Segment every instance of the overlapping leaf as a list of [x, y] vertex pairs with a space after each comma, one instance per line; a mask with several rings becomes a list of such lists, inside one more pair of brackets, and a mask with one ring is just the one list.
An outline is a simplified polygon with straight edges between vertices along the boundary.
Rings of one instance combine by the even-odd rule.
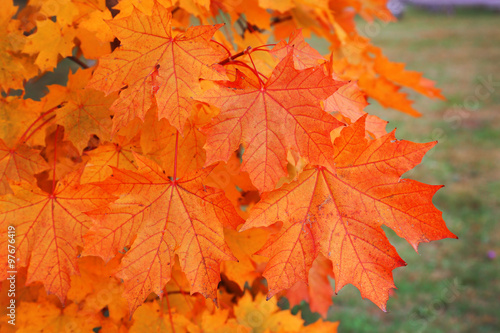
[[290, 35], [288, 43], [282, 40], [271, 50], [271, 53], [280, 59], [284, 59], [288, 54], [288, 53], [293, 52], [294, 65], [296, 69], [302, 70], [310, 67], [314, 67], [318, 65], [319, 61], [324, 61], [324, 59], [318, 51], [313, 48], [305, 41], [301, 30], [296, 30]]
[[81, 87], [90, 79], [91, 73], [89, 70], [85, 71], [80, 70], [74, 74], [69, 74], [68, 83], [67, 87], [52, 86], [51, 94], [66, 94], [62, 98], [65, 103], [56, 113], [56, 119], [57, 123], [64, 126], [69, 139], [80, 151], [85, 148], [91, 135], [95, 134], [103, 141], [109, 140], [111, 131], [111, 123], [112, 114], [110, 110], [111, 105], [117, 97], [117, 93], [106, 96], [102, 92], [87, 88]]
[[291, 308], [299, 304], [303, 301], [307, 302], [311, 311], [320, 313], [324, 319], [326, 318], [328, 310], [333, 303], [332, 299], [333, 295], [333, 290], [330, 282], [329, 277], [333, 278], [332, 262], [323, 256], [319, 255], [314, 261], [308, 273], [308, 282], [307, 284], [302, 281], [298, 282], [284, 293], [289, 302]]
[[[363, 109], [368, 105], [366, 97], [359, 89], [356, 82], [352, 81], [337, 90], [336, 92], [325, 101], [325, 111], [339, 113], [350, 122], [354, 122], [367, 113]], [[374, 115], [368, 114], [366, 120], [366, 130], [372, 137], [377, 138], [387, 134], [386, 128], [387, 122]]]
[[392, 270], [405, 264], [386, 237], [381, 226], [386, 225], [403, 237], [416, 249], [419, 243], [455, 236], [447, 229], [439, 211], [432, 205], [432, 196], [441, 187], [423, 184], [409, 179], [402, 179], [401, 175], [418, 164], [423, 156], [435, 143], [420, 144], [396, 140], [393, 132], [373, 141], [365, 140], [364, 117], [354, 124], [342, 130], [341, 135], [335, 141], [335, 154], [332, 159], [336, 166], [336, 174], [322, 167], [309, 167], [304, 170], [297, 181], [264, 195], [261, 201], [255, 206], [242, 230], [254, 227], [267, 226], [277, 221], [284, 221], [280, 232], [267, 243], [259, 253], [271, 257], [264, 274], [269, 283], [269, 297], [299, 281], [307, 281], [307, 274], [314, 260], [320, 253], [332, 261], [336, 292], [349, 283], [357, 287], [361, 292], [362, 297], [368, 298], [384, 310], [390, 291], [393, 287]]

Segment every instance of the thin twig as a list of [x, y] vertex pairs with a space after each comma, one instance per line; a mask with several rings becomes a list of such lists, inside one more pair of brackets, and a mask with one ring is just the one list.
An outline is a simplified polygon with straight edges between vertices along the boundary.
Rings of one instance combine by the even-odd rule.
[[291, 14], [290, 16], [282, 17], [283, 18], [277, 17], [279, 18], [274, 18], [270, 24], [270, 26], [272, 26], [285, 21], [293, 19], [292, 18]]
[[231, 62], [235, 59], [242, 56], [250, 51], [252, 49], [250, 46], [246, 49], [232, 56], [230, 56], [224, 60], [220, 62], [219, 61], [219, 65], [224, 65]]
[[84, 69], [88, 69], [89, 67], [88, 65], [76, 57], [72, 56], [68, 57], [67, 58], [71, 60], [77, 64]]

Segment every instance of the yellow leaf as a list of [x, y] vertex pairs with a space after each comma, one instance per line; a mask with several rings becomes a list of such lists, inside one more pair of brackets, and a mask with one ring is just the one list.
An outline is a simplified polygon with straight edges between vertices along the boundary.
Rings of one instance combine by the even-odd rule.
[[59, 23], [48, 20], [37, 22], [37, 32], [27, 37], [27, 42], [23, 50], [23, 52], [33, 55], [38, 54], [35, 62], [40, 68], [43, 71], [51, 70], [57, 66], [58, 56], [66, 57], [72, 55], [72, 50], [74, 45], [73, 40], [76, 34], [75, 30], [72, 28], [64, 28], [59, 25]]

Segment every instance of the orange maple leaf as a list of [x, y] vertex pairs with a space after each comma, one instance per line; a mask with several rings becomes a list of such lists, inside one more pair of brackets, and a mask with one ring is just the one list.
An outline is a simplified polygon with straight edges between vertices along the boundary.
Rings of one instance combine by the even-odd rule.
[[380, 102], [382, 106], [396, 109], [415, 117], [419, 117], [423, 115], [412, 106], [413, 102], [408, 98], [408, 94], [400, 91], [402, 87], [381, 76], [379, 77], [367, 74], [364, 74], [359, 77], [358, 83], [360, 87], [366, 94]]
[[[81, 171], [69, 175], [58, 182], [51, 193], [43, 192], [38, 188], [26, 183], [13, 186], [14, 195], [0, 196], [0, 205], [1, 245], [7, 249], [7, 225], [13, 225], [16, 230], [16, 254], [20, 266], [28, 266], [28, 275], [27, 284], [36, 281], [43, 281], [47, 292], [57, 295], [64, 304], [67, 292], [70, 287], [70, 277], [78, 272], [76, 260], [79, 253], [78, 247], [83, 245], [83, 236], [91, 225], [90, 218], [83, 212], [104, 206], [115, 198], [98, 187], [93, 185], [79, 185], [79, 179]], [[7, 264], [7, 251], [0, 255], [3, 265]], [[2, 277], [4, 278], [8, 268], [3, 266]]]
[[71, 56], [74, 44], [73, 40], [76, 34], [75, 30], [71, 28], [66, 28], [58, 23], [50, 20], [37, 21], [37, 31], [33, 34], [27, 37], [27, 41], [23, 49], [23, 52], [31, 55], [38, 54], [35, 63], [43, 71], [51, 70], [57, 66], [59, 54], [63, 57]]
[[287, 151], [293, 149], [312, 163], [325, 166], [331, 170], [335, 169], [327, 157], [334, 154], [329, 132], [342, 124], [321, 108], [320, 101], [326, 99], [344, 84], [325, 75], [320, 67], [311, 68], [299, 71], [294, 68], [293, 53], [289, 53], [276, 67], [268, 81], [256, 83], [239, 71], [234, 82], [220, 84], [217, 89], [208, 90], [200, 99], [221, 108], [220, 114], [205, 129], [207, 136], [206, 150], [207, 158], [205, 165], [210, 165], [218, 161], [227, 161], [240, 144], [245, 146], [241, 171], [247, 171], [254, 185], [261, 191], [272, 191], [279, 179], [287, 175]]
[[[204, 169], [178, 179], [175, 170], [173, 175], [166, 174], [154, 163], [136, 154], [138, 172], [117, 169], [113, 169], [113, 175], [104, 182], [100, 183], [101, 188], [123, 196], [107, 208], [90, 213], [97, 222], [96, 227], [86, 235], [85, 254], [99, 255], [107, 261], [126, 246], [133, 245], [122, 260], [122, 267], [117, 274], [125, 280], [125, 296], [129, 302], [131, 314], [152, 291], [161, 296], [161, 291], [170, 278], [175, 254], [179, 256], [181, 267], [191, 284], [191, 293], [198, 292], [208, 298], [215, 299], [217, 285], [220, 279], [220, 263], [224, 260], [235, 260], [224, 240], [223, 226], [234, 228], [243, 221], [221, 191], [203, 186], [202, 182], [210, 172], [210, 168]], [[176, 163], [175, 155], [172, 162]]]
[[405, 70], [405, 63], [400, 63], [390, 62], [388, 58], [384, 56], [379, 48], [373, 48], [376, 55], [374, 66], [374, 70], [381, 75], [394, 82], [405, 86], [410, 87], [424, 95], [431, 98], [439, 98], [444, 99], [444, 97], [441, 93], [440, 90], [434, 87], [434, 82], [428, 79], [424, 78], [420, 72]]
[[191, 27], [183, 34], [174, 35], [171, 30], [171, 13], [159, 4], [154, 5], [151, 17], [135, 9], [129, 17], [113, 20], [109, 24], [115, 35], [120, 39], [122, 46], [109, 55], [102, 57], [89, 86], [109, 93], [123, 89], [119, 97], [111, 107], [115, 114], [113, 120], [113, 133], [137, 117], [143, 121], [155, 98], [158, 108], [158, 119], [166, 118], [175, 128], [182, 132], [184, 128], [184, 123], [191, 113], [193, 97], [202, 92], [199, 83], [200, 78], [220, 80], [226, 78], [225, 74], [221, 73], [215, 69], [223, 70], [221, 66], [212, 67], [226, 56], [225, 51], [215, 47], [208, 41], [221, 25]]
[[298, 281], [307, 281], [307, 274], [314, 260], [321, 253], [333, 262], [336, 293], [346, 284], [351, 283], [359, 289], [363, 298], [369, 298], [384, 311], [393, 284], [392, 270], [405, 264], [387, 238], [381, 226], [386, 225], [408, 241], [416, 250], [419, 243], [446, 238], [457, 238], [446, 227], [440, 212], [432, 205], [432, 196], [442, 186], [434, 186], [407, 179], [401, 179], [401, 175], [419, 163], [426, 152], [434, 146], [435, 142], [422, 144], [396, 140], [393, 132], [373, 141], [365, 140], [365, 116], [352, 125], [343, 129], [340, 136], [335, 141], [335, 154], [331, 157], [336, 166], [336, 174], [322, 167], [309, 166], [300, 175], [298, 181], [290, 183], [275, 191], [264, 194], [262, 199], [250, 213], [250, 217], [240, 230], [255, 227], [268, 226], [277, 221], [285, 223], [279, 233], [272, 237], [259, 253], [271, 257], [264, 274], [269, 284], [269, 298], [281, 290], [289, 288]]

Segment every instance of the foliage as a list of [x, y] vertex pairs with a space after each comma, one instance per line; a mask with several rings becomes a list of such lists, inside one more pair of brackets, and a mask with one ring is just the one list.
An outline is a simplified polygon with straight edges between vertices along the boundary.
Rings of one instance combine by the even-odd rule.
[[[337, 324], [319, 321], [304, 328], [304, 321], [277, 306], [277, 298], [287, 296], [293, 304], [309, 300], [311, 308], [324, 316], [333, 299], [328, 277], [335, 278], [335, 292], [351, 283], [383, 310], [393, 287], [392, 270], [405, 264], [380, 228], [386, 225], [417, 249], [419, 244], [452, 236], [431, 200], [438, 187], [400, 177], [419, 163], [424, 155], [435, 143], [419, 144], [395, 139], [394, 132], [385, 133], [386, 122], [363, 111], [367, 96], [412, 115], [419, 115], [400, 88], [406, 86], [430, 97], [441, 97], [438, 90], [418, 73], [404, 70], [404, 64], [393, 63], [356, 31], [353, 18], [357, 12], [367, 20], [392, 19], [383, 2], [348, 1], [339, 3], [296, 1], [139, 1], [123, 0], [110, 10], [104, 1], [60, 1], [31, 1], [20, 10], [10, 4], [0, 20], [4, 36], [0, 74], [2, 136], [0, 142], [0, 243], [7, 249], [9, 225], [15, 228], [16, 264], [11, 267], [6, 252], [1, 254], [3, 288], [8, 288], [7, 271], [18, 270], [17, 325], [20, 331], [100, 330], [104, 332], [181, 331], [334, 331]], [[40, 102], [13, 95], [14, 89], [25, 89], [27, 80], [42, 76], [68, 56], [84, 68], [69, 76], [67, 86], [49, 86], [50, 91]], [[313, 33], [328, 40], [332, 50], [327, 60], [303, 40]], [[196, 18], [202, 24], [185, 28]], [[275, 44], [266, 44], [270, 38], [281, 40]], [[2, 305], [10, 301], [3, 292]], [[9, 327], [5, 315], [1, 327]]]

